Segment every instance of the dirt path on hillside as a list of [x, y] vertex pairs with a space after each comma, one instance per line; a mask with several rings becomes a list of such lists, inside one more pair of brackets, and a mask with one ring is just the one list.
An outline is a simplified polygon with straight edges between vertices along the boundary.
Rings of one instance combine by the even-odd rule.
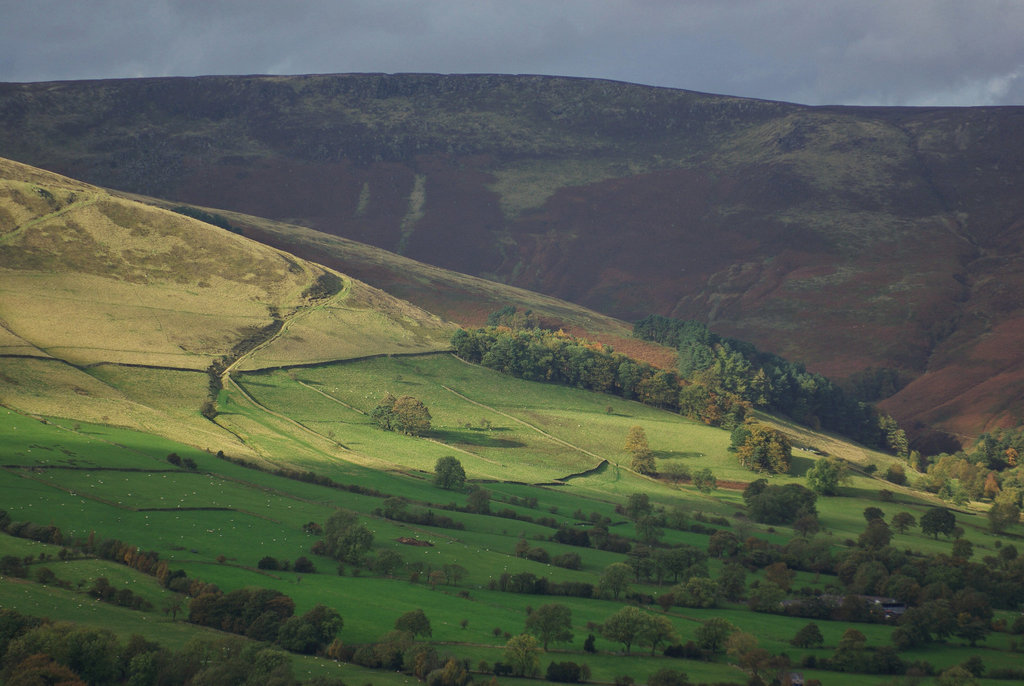
[[302, 306], [298, 309], [282, 319], [282, 325], [278, 330], [259, 343], [235, 358], [222, 372], [222, 379], [226, 379], [235, 368], [243, 361], [277, 341], [295, 322], [307, 316], [312, 312], [320, 310], [337, 301], [347, 299], [351, 292], [351, 281], [348, 277], [339, 274], [344, 285], [337, 293], [326, 299], [306, 306]]
[[91, 193], [90, 197], [80, 200], [74, 200], [67, 205], [55, 211], [31, 219], [23, 224], [17, 226], [12, 230], [0, 235], [0, 244], [6, 244], [21, 236], [28, 229], [43, 222], [62, 216], [74, 210], [76, 210], [96, 204], [101, 198], [100, 193]]
[[257, 352], [272, 344], [296, 321], [306, 316], [311, 312], [322, 309], [330, 304], [348, 297], [351, 290], [351, 281], [346, 277], [342, 276], [344, 286], [331, 297], [312, 305], [302, 307], [283, 319], [281, 327], [267, 338], [238, 356], [225, 367], [220, 376], [223, 388], [233, 387], [256, 408], [270, 415], [346, 452], [353, 453], [349, 447], [322, 434], [306, 426], [293, 418], [273, 410], [259, 402], [236, 381], [231, 377], [231, 373], [245, 360]]

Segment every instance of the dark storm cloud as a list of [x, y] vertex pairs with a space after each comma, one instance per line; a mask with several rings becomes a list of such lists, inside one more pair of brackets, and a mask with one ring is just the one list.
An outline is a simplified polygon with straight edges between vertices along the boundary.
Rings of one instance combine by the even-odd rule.
[[0, 81], [14, 81], [209, 74], [365, 72], [534, 73], [608, 78], [647, 84], [815, 104], [1024, 104], [1024, 2], [1017, 0], [901, 0], [897, 2], [806, 0], [543, 0], [372, 0], [242, 1], [0, 0]]

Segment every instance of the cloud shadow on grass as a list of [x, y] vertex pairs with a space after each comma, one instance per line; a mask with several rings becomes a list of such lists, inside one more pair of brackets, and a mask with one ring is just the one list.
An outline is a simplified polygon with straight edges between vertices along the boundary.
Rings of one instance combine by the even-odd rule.
[[817, 462], [810, 458], [793, 455], [790, 464], [790, 470], [789, 474], [792, 476], [805, 476], [807, 471]]
[[431, 430], [430, 437], [445, 443], [455, 445], [470, 445], [480, 447], [503, 448], [513, 448], [526, 447], [524, 443], [510, 439], [494, 437], [478, 431], [470, 430], [442, 430]]
[[665, 450], [663, 451], [654, 451], [654, 456], [658, 459], [679, 459], [705, 457], [704, 453], [692, 451], [679, 451]]

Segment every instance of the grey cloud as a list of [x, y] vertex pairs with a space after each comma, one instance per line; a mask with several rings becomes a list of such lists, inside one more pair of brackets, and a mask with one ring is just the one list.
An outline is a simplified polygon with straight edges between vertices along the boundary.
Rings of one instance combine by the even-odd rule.
[[679, 88], [815, 104], [1024, 104], [1024, 3], [1007, 0], [901, 0], [897, 3], [824, 0], [557, 0], [418, 0], [192, 1], [82, 0], [78, 2], [0, 0], [0, 80], [12, 81], [208, 74], [367, 72], [534, 73], [597, 77]]

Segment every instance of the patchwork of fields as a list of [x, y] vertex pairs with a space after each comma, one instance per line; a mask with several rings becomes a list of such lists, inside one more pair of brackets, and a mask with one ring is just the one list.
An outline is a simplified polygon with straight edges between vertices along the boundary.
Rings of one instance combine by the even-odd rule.
[[[920, 572], [919, 594], [947, 598], [988, 574], [1011, 580], [1020, 524], [995, 537], [976, 502], [955, 512], [960, 540], [923, 535], [918, 525], [899, 532], [880, 550], [861, 538], [874, 507], [888, 523], [900, 512], [919, 520], [940, 502], [934, 497], [878, 478], [897, 458], [767, 416], [757, 418], [785, 430], [796, 445], [789, 474], [757, 475], [739, 465], [728, 432], [619, 397], [515, 379], [449, 355], [452, 324], [353, 279], [188, 217], [116, 198], [97, 188], [0, 160], [0, 417], [0, 608], [141, 635], [174, 649], [227, 636], [190, 621], [199, 600], [258, 586], [288, 595], [297, 617], [323, 603], [345, 620], [328, 657], [292, 656], [297, 676], [336, 675], [350, 683], [412, 684], [409, 675], [366, 667], [400, 615], [422, 608], [433, 628], [424, 641], [440, 656], [457, 656], [481, 679], [489, 679], [510, 638], [522, 634], [530, 611], [555, 602], [570, 611], [572, 640], [556, 641], [540, 660], [586, 663], [591, 682], [647, 681], [662, 668], [684, 671], [694, 683], [745, 683], [751, 655], [788, 656], [791, 664], [826, 684], [883, 684], [888, 677], [815, 669], [847, 643], [854, 626], [866, 645], [863, 656], [887, 653], [898, 627], [823, 614], [818, 620], [822, 645], [796, 648], [790, 641], [808, 619], [784, 614], [782, 601], [888, 588], [888, 573], [913, 591], [913, 562], [941, 563]], [[850, 471], [836, 495], [817, 498], [819, 532], [753, 522], [742, 490], [758, 477], [799, 492], [811, 467], [826, 456], [840, 458]], [[898, 652], [904, 662], [927, 661], [935, 672], [979, 658], [989, 670], [1016, 668], [1019, 657], [1012, 607], [998, 605], [977, 648], [951, 637]], [[419, 399], [431, 414], [431, 427], [418, 437], [381, 429], [372, 414], [387, 395]], [[710, 469], [721, 487], [700, 492], [685, 477], [660, 479], [635, 472], [624, 443], [634, 427], [642, 428], [661, 475]], [[623, 607], [641, 607], [648, 627], [660, 623], [667, 633], [650, 643], [616, 638], [601, 626]], [[731, 652], [686, 647], [713, 618], [726, 620], [748, 648]], [[623, 326], [541, 299], [538, 314], [625, 337]], [[451, 491], [434, 484], [434, 468], [442, 458], [456, 458], [469, 479]], [[351, 549], [341, 550], [331, 522], [345, 510], [357, 524]], [[711, 592], [710, 602], [679, 602], [693, 580]], [[683, 659], [660, 654], [669, 642], [693, 659]], [[484, 303], [507, 295], [492, 283]], [[781, 593], [752, 612], [760, 596]], [[671, 350], [646, 350], [670, 361]]]
[[[33, 417], [7, 409], [0, 419], [6, 439], [0, 452], [0, 487], [11, 519], [58, 526], [66, 538], [116, 538], [155, 552], [173, 568], [227, 590], [250, 586], [278, 589], [295, 599], [296, 615], [321, 602], [337, 609], [345, 620], [341, 640], [355, 645], [378, 640], [402, 612], [421, 607], [431, 620], [437, 650], [489, 663], [501, 660], [506, 633], [521, 633], [526, 610], [553, 599], [491, 590], [500, 575], [527, 572], [554, 582], [597, 583], [605, 567], [624, 560], [621, 554], [549, 541], [555, 526], [578, 527], [581, 517], [608, 517], [612, 533], [636, 539], [635, 524], [616, 511], [627, 495], [644, 492], [658, 505], [724, 519], [725, 529], [783, 544], [794, 535], [788, 528], [765, 528], [741, 517], [740, 492], [723, 488], [709, 495], [632, 473], [621, 445], [630, 426], [644, 426], [660, 465], [677, 461], [693, 468], [708, 466], [722, 481], [750, 481], [728, 450], [728, 433], [632, 402], [573, 389], [519, 381], [439, 355], [387, 357], [293, 369], [233, 374], [237, 386], [222, 390], [216, 424], [232, 432], [266, 466], [314, 472], [340, 484], [361, 486], [362, 493], [290, 479], [238, 465], [201, 449], [155, 435], [69, 419]], [[33, 558], [32, 570], [45, 566], [72, 586], [66, 590], [22, 580], [0, 585], [0, 602], [25, 612], [121, 627], [175, 647], [202, 630], [163, 614], [169, 593], [151, 577], [106, 560], [57, 558], [60, 547], [0, 536], [0, 553]], [[627, 672], [639, 681], [665, 665], [683, 669], [696, 681], [735, 680], [735, 668], [725, 661], [699, 662], [621, 656], [620, 647], [599, 638], [597, 654], [582, 653], [581, 642], [624, 603], [611, 599], [557, 598], [572, 610], [574, 642], [558, 648], [558, 658], [588, 663], [595, 681], [609, 682]], [[721, 616], [756, 636], [770, 653], [829, 655], [848, 625], [820, 620], [826, 648], [795, 650], [787, 642], [807, 620], [748, 612], [743, 605], [726, 604], [714, 609], [674, 608], [666, 614], [681, 642], [693, 639], [703, 620]], [[307, 522], [323, 523], [337, 506], [359, 513], [374, 534], [373, 555], [394, 551], [408, 569], [426, 570], [413, 581], [408, 571], [385, 576], [343, 564], [309, 552], [317, 537], [302, 530]], [[818, 508], [830, 542], [838, 548], [863, 529], [862, 509], [877, 504], [889, 515], [903, 509], [920, 517], [928, 503], [900, 493], [892, 503], [879, 502], [875, 481], [860, 475], [843, 490], [847, 497], [823, 498]], [[430, 436], [419, 438], [379, 430], [368, 415], [385, 392], [421, 398], [434, 416]], [[120, 367], [103, 367], [104, 383], [132, 390], [159, 412], [188, 414], [167, 391], [184, 372], [147, 372], [135, 378]], [[441, 490], [431, 483], [433, 463], [447, 454], [459, 458], [470, 479], [490, 491], [492, 516], [457, 511], [467, 505], [467, 494]], [[386, 519], [379, 514], [385, 497], [397, 496], [451, 518], [463, 529], [431, 527]], [[153, 610], [140, 612], [103, 605], [79, 593], [101, 576], [150, 600]], [[551, 554], [580, 553], [580, 570], [565, 569], [513, 555], [520, 536]], [[314, 562], [316, 573], [261, 570], [256, 565], [265, 555], [290, 562], [304, 555]], [[707, 547], [708, 534], [665, 529], [660, 544]], [[426, 574], [447, 564], [463, 566], [466, 576], [455, 584], [427, 585]], [[985, 664], [1015, 663], [1002, 633], [987, 641]], [[344, 677], [399, 684], [405, 678], [348, 665], [337, 667]], [[921, 651], [922, 657], [939, 666], [967, 659], [969, 648]], [[960, 518], [979, 555], [992, 547], [992, 538], [970, 517]], [[950, 544], [909, 532], [896, 540], [922, 550], [946, 550]], [[794, 585], [823, 589], [837, 582], [832, 576], [799, 572]], [[871, 644], [887, 644], [891, 625], [857, 625]], [[882, 683], [871, 677], [825, 673], [826, 684]], [[669, 589], [649, 581], [632, 585], [633, 592], [655, 596]], [[179, 468], [166, 460], [170, 453], [195, 461], [195, 469]], [[608, 465], [587, 476], [559, 481], [606, 461]], [[800, 482], [799, 476], [776, 476], [773, 483]], [[713, 578], [722, 561], [710, 560]], [[301, 660], [296, 670], [315, 669]], [[398, 539], [430, 543], [408, 546]]]

